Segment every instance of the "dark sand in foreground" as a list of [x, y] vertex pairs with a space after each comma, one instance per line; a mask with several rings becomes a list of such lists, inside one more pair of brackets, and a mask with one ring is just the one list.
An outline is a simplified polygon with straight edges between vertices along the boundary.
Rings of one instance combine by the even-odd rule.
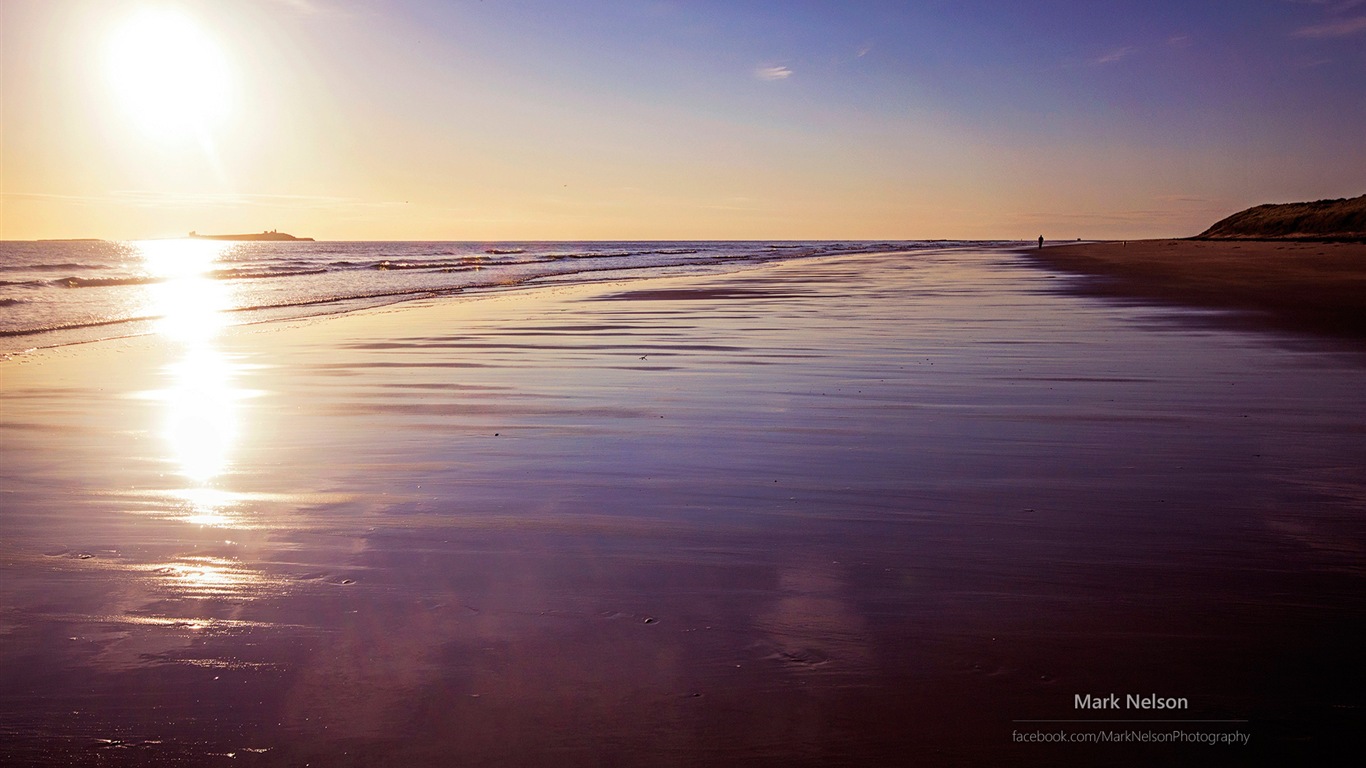
[[[830, 258], [719, 276], [579, 286], [402, 307], [319, 321], [218, 330], [192, 313], [157, 336], [52, 350], [0, 364], [0, 756], [6, 764], [81, 765], [1215, 765], [1298, 759], [1337, 745], [1355, 751], [1366, 687], [1359, 642], [1366, 632], [1366, 391], [1355, 363], [1263, 336], [1184, 325], [1171, 311], [1059, 295], [1058, 280], [1011, 253], [951, 252]], [[1016, 742], [1016, 733], [1119, 730], [1251, 735], [1247, 747], [1196, 743], [1046, 744]], [[1106, 717], [1074, 706], [1077, 694], [1184, 697], [1179, 712], [1123, 711], [1113, 717], [1231, 721], [1153, 725], [1019, 722]]]
[[1096, 295], [1153, 299], [1204, 307], [1241, 310], [1241, 322], [1366, 340], [1366, 243], [1323, 243], [1284, 241], [1144, 240], [1051, 246], [1028, 253], [1046, 265], [1105, 278], [1086, 287]]

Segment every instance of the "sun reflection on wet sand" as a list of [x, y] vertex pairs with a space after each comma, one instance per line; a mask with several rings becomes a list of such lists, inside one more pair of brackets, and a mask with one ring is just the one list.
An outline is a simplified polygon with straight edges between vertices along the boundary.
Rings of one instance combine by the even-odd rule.
[[233, 383], [235, 367], [217, 345], [217, 339], [226, 322], [224, 312], [230, 305], [229, 288], [208, 275], [228, 245], [221, 242], [187, 240], [142, 241], [138, 245], [150, 273], [162, 280], [149, 286], [149, 298], [158, 317], [156, 332], [182, 347], [179, 358], [166, 367], [171, 386], [158, 394], [165, 404], [164, 439], [186, 485], [175, 492], [186, 505], [184, 521], [200, 525], [236, 527], [232, 511], [233, 494], [215, 486], [230, 469], [232, 448], [238, 436], [239, 420], [236, 403], [245, 394]]
[[276, 583], [258, 571], [244, 567], [234, 559], [218, 557], [195, 556], [182, 558], [174, 562], [150, 565], [146, 568], [156, 574], [163, 587], [179, 597], [192, 598], [204, 598], [227, 597], [239, 600], [253, 599], [261, 591], [271, 592]]

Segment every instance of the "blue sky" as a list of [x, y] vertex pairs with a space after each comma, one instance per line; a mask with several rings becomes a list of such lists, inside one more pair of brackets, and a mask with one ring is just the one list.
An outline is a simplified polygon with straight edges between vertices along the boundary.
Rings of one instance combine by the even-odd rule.
[[[163, 1], [12, 0], [5, 9], [6, 194], [5, 235], [19, 237], [27, 221], [44, 222], [44, 235], [86, 210], [89, 228], [183, 226], [246, 225], [269, 202], [311, 234], [341, 238], [930, 237], [1130, 237], [1192, 234], [1222, 215], [1256, 203], [1362, 194], [1366, 183], [1366, 0], [1207, 2], [710, 2], [456, 2], [319, 0]], [[44, 128], [74, 121], [116, 127], [118, 106], [101, 97], [89, 53], [122, 14], [149, 7], [177, 9], [202, 26], [237, 69], [236, 114], [204, 133], [213, 152], [171, 142]], [[83, 141], [139, 159], [120, 171], [91, 152], [80, 177], [56, 158]], [[40, 96], [45, 78], [47, 87], [86, 94], [61, 105]]]

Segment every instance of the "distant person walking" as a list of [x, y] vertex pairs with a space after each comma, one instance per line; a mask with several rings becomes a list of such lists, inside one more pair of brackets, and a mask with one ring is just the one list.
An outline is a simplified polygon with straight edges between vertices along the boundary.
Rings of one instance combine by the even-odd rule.
[[1044, 238], [1041, 234], [1038, 239], [1038, 248], [1042, 248], [1044, 243]]

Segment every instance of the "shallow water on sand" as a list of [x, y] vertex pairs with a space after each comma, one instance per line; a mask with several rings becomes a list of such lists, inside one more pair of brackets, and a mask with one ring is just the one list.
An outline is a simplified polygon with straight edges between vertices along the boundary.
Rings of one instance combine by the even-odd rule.
[[[1271, 751], [1326, 747], [1361, 722], [1366, 581], [1366, 396], [1359, 357], [1311, 341], [1206, 328], [1192, 314], [1067, 297], [1060, 278], [1000, 251], [941, 252], [812, 260], [722, 276], [550, 289], [534, 295], [439, 302], [303, 325], [224, 329], [189, 321], [167, 336], [59, 350], [4, 366], [0, 453], [0, 754], [22, 763], [603, 765], [972, 763], [1241, 763]], [[1248, 721], [1200, 725], [1200, 730], [1252, 733], [1248, 748], [1189, 744], [1044, 745], [1012, 742], [1021, 720], [1076, 719], [1075, 694], [1186, 696], [1183, 719]]]
[[955, 244], [942, 241], [883, 242], [791, 241], [396, 242], [233, 242], [205, 239], [168, 239], [135, 241], [0, 241], [0, 354], [147, 333], [188, 304], [214, 305], [221, 324], [237, 324], [324, 316], [429, 297], [511, 290], [533, 285], [586, 283], [612, 279], [724, 273], [766, 263], [833, 254], [938, 248]]

